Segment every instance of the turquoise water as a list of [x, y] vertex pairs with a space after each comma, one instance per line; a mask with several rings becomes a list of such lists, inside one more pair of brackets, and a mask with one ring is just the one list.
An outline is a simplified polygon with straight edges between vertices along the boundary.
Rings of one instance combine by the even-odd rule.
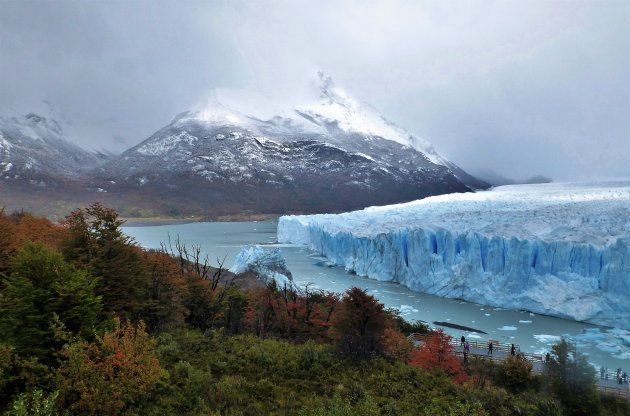
[[376, 297], [388, 307], [398, 308], [408, 320], [445, 321], [485, 331], [488, 335], [444, 328], [447, 332], [458, 338], [462, 335], [472, 339], [492, 339], [519, 345], [523, 351], [543, 353], [549, 350], [551, 344], [558, 341], [560, 336], [568, 336], [578, 343], [578, 349], [589, 356], [589, 360], [596, 365], [605, 365], [612, 369], [621, 368], [630, 369], [630, 346], [624, 345], [622, 337], [630, 336], [630, 332], [610, 329], [563, 319], [533, 314], [526, 311], [514, 311], [413, 292], [395, 283], [381, 282], [349, 274], [339, 267], [329, 267], [326, 259], [303, 247], [276, 244], [276, 221], [254, 222], [224, 222], [132, 227], [124, 227], [124, 231], [145, 248], [160, 248], [160, 243], [179, 238], [189, 246], [194, 244], [201, 246], [203, 253], [208, 255], [211, 263], [216, 264], [224, 259], [228, 269], [243, 245], [254, 244], [268, 245], [281, 248], [297, 285], [329, 291], [342, 292], [353, 286], [361, 287]]

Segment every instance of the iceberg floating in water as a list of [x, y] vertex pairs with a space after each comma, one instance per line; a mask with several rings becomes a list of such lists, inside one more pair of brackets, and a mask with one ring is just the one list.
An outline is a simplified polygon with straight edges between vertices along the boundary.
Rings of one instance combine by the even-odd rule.
[[544, 314], [615, 327], [630, 328], [630, 182], [522, 185], [500, 187], [484, 192], [442, 195], [402, 204], [371, 208], [347, 213], [281, 217], [278, 226], [278, 240], [283, 243], [303, 244], [327, 257], [331, 262], [359, 275], [379, 280], [398, 282], [415, 291], [513, 309], [523, 309]]

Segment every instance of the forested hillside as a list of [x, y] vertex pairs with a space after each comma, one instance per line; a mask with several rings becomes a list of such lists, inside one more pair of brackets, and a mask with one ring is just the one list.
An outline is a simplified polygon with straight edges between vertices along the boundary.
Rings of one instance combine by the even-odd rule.
[[[272, 284], [267, 286], [207, 265], [197, 250], [178, 244], [161, 251], [145, 251], [120, 231], [122, 222], [115, 211], [98, 204], [72, 212], [60, 225], [24, 213], [0, 214], [0, 415], [267, 415], [629, 415], [628, 402], [597, 394], [591, 367], [564, 342], [556, 347], [544, 375], [533, 375], [529, 363], [513, 358], [498, 366], [484, 360], [459, 361], [443, 332], [431, 333], [420, 323], [409, 323], [359, 288], [351, 288], [344, 295], [306, 290], [299, 292]], [[430, 333], [423, 346], [415, 349], [404, 336], [411, 332]]]

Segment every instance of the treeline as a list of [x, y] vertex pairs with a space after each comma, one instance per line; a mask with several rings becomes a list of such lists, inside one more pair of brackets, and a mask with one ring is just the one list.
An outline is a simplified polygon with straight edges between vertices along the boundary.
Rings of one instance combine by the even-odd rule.
[[403, 334], [429, 331], [422, 323], [409, 323], [361, 289], [352, 288], [342, 295], [305, 289], [301, 292], [273, 285], [243, 290], [223, 267], [210, 267], [197, 248], [188, 248], [179, 242], [160, 251], [145, 251], [121, 232], [122, 221], [116, 212], [99, 204], [72, 212], [60, 225], [24, 213], [0, 214], [0, 414], [15, 415], [205, 415], [209, 414], [392, 415], [530, 415], [629, 414], [628, 402], [597, 395], [590, 367], [580, 355], [564, 342], [556, 347], [546, 376], [534, 376], [527, 362], [510, 359], [500, 366], [474, 359], [462, 364], [454, 355], [447, 336], [438, 330], [421, 348], [413, 348]]

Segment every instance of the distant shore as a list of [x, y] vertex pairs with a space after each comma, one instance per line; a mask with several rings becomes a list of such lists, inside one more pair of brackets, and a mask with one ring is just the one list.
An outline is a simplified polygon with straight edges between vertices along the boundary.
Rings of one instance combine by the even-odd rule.
[[230, 222], [253, 221], [265, 221], [279, 218], [280, 214], [236, 214], [232, 215], [210, 216], [198, 217], [194, 216], [182, 218], [172, 217], [135, 217], [129, 218], [121, 217], [125, 222], [122, 226], [131, 227], [153, 226], [166, 225], [172, 225], [185, 224], [199, 222]]

